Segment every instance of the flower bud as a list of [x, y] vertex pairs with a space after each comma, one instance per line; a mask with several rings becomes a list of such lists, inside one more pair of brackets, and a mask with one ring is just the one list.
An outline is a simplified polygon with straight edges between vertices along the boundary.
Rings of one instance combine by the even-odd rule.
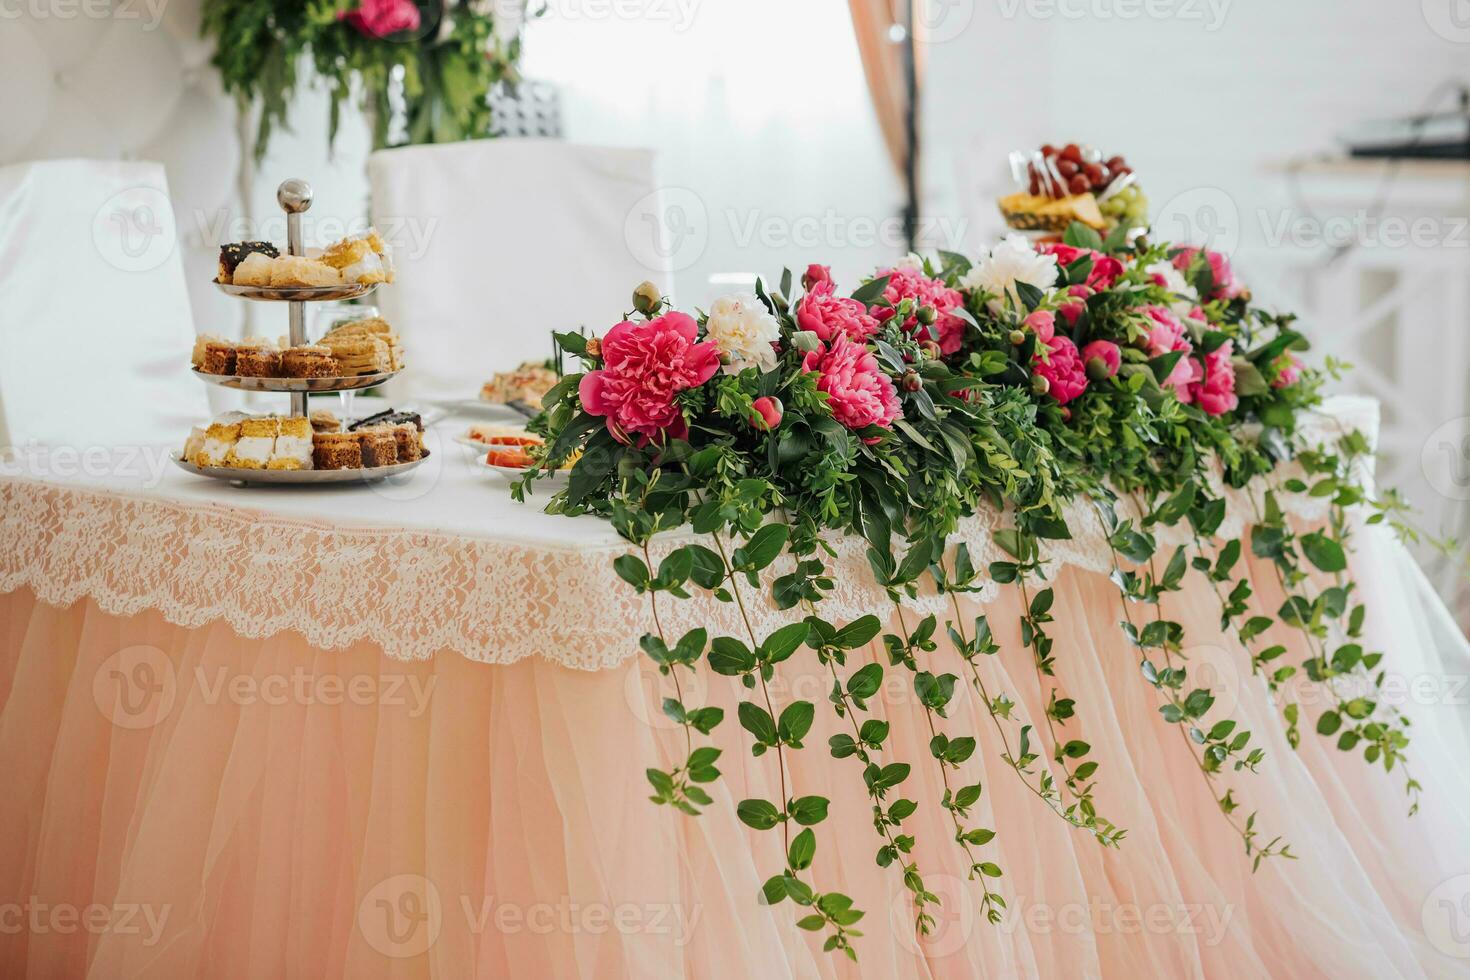
[[1025, 342], [1026, 336], [1025, 332], [1019, 329], [1015, 329], [1009, 332], [1008, 339], [1013, 346], [1018, 346]]
[[645, 281], [636, 288], [632, 295], [633, 307], [639, 312], [645, 315], [651, 315], [658, 307], [662, 299], [659, 289], [651, 282]]
[[816, 264], [810, 264], [801, 279], [804, 289], [810, 291], [818, 283], [832, 281], [829, 267]]
[[901, 378], [901, 384], [904, 390], [910, 392], [916, 392], [922, 388], [922, 380], [916, 371], [909, 370], [904, 373]]
[[811, 331], [798, 331], [792, 334], [792, 343], [795, 348], [805, 353], [811, 353], [820, 349], [822, 345], [819, 335]]
[[927, 305], [919, 307], [916, 313], [916, 317], [918, 322], [923, 325], [928, 326], [933, 324], [937, 318], [937, 313], [934, 307]]
[[1046, 395], [1050, 389], [1050, 384], [1047, 378], [1039, 374], [1033, 374], [1031, 380], [1031, 387], [1033, 392], [1038, 395]]
[[1088, 378], [1093, 381], [1102, 381], [1112, 376], [1107, 363], [1100, 357], [1093, 357], [1088, 359], [1085, 366], [1085, 370]]
[[591, 358], [599, 358], [601, 355], [601, 344], [599, 338], [593, 337], [587, 340], [585, 348], [585, 355]]
[[924, 340], [919, 345], [921, 350], [930, 360], [938, 360], [942, 358], [943, 354], [941, 346], [935, 340]]
[[753, 412], [750, 419], [752, 426], [762, 431], [769, 431], [778, 427], [784, 415], [784, 407], [780, 399], [770, 396], [756, 398], [752, 404]]

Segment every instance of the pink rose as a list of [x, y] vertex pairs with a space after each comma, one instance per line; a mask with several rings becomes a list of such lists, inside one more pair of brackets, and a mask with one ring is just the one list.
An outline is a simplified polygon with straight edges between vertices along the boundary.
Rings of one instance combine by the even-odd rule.
[[835, 295], [835, 288], [831, 280], [817, 280], [798, 305], [797, 320], [800, 329], [815, 333], [825, 342], [840, 334], [852, 340], [861, 342], [879, 330], [879, 324], [861, 301]]
[[862, 344], [853, 342], [840, 334], [833, 339], [829, 346], [808, 353], [803, 360], [803, 371], [820, 373], [816, 388], [828, 395], [828, 403], [836, 420], [848, 428], [858, 430], [873, 424], [887, 428], [901, 413], [896, 390], [890, 378], [883, 374], [873, 354]]
[[1287, 387], [1296, 383], [1300, 380], [1303, 363], [1294, 353], [1286, 352], [1275, 358], [1271, 363], [1271, 367], [1274, 373], [1271, 382], [1271, 386], [1278, 389]]
[[1051, 311], [1037, 310], [1029, 314], [1023, 322], [1023, 326], [1032, 330], [1036, 333], [1039, 341], [1043, 343], [1050, 341], [1055, 334], [1055, 316]]
[[1221, 415], [1234, 410], [1238, 404], [1238, 398], [1235, 393], [1235, 373], [1231, 358], [1233, 351], [1233, 341], [1226, 341], [1220, 347], [1206, 355], [1202, 365], [1199, 359], [1190, 359], [1192, 379], [1188, 387], [1189, 398], [1180, 401], [1192, 401], [1209, 415]]
[[803, 288], [810, 291], [819, 283], [832, 283], [830, 267], [813, 263], [809, 265], [802, 277]]
[[1183, 351], [1186, 355], [1177, 361], [1169, 376], [1161, 382], [1163, 387], [1174, 388], [1181, 401], [1189, 403], [1188, 385], [1193, 376], [1188, 355], [1192, 348], [1185, 326], [1171, 310], [1164, 306], [1150, 305], [1139, 310], [1153, 323], [1147, 338], [1149, 357], [1158, 357], [1173, 351]]
[[1083, 362], [1074, 343], [1066, 336], [1055, 336], [1043, 345], [1039, 345], [1033, 357], [1033, 373], [1046, 379], [1048, 383], [1047, 393], [1060, 404], [1065, 405], [1083, 393], [1089, 385]]
[[753, 400], [752, 407], [755, 413], [751, 421], [755, 427], [764, 431], [774, 430], [781, 422], [783, 415], [783, 407], [779, 399], [769, 396], [764, 396]]
[[579, 387], [580, 402], [589, 414], [606, 417], [607, 428], [619, 441], [628, 442], [632, 433], [640, 436], [639, 444], [688, 436], [688, 426], [674, 396], [679, 392], [703, 384], [720, 369], [719, 350], [713, 342], [697, 343], [697, 322], [685, 313], [671, 312], [647, 322], [623, 322], [613, 327], [601, 340], [603, 367], [584, 376]]
[[1049, 254], [1055, 256], [1059, 267], [1064, 270], [1073, 263], [1085, 256], [1091, 256], [1093, 263], [1086, 277], [1085, 284], [1095, 290], [1105, 290], [1111, 287], [1124, 270], [1122, 262], [1116, 258], [1104, 254], [1095, 250], [1079, 248], [1061, 243], [1049, 243], [1039, 246], [1038, 251], [1042, 254]]
[[[1228, 259], [1223, 253], [1207, 250], [1203, 250], [1210, 269], [1215, 288], [1211, 294], [1205, 297], [1206, 300], [1235, 298], [1243, 293], [1244, 287], [1235, 277]], [[1187, 272], [1194, 259], [1202, 250], [1194, 247], [1187, 247], [1176, 254], [1173, 260], [1174, 266], [1181, 271]]]
[[[939, 343], [943, 354], [951, 355], [960, 349], [966, 322], [950, 312], [963, 304], [963, 298], [959, 291], [946, 286], [942, 281], [925, 277], [920, 270], [906, 266], [879, 270], [877, 277], [889, 276], [884, 292], [885, 299], [895, 306], [904, 299], [913, 299], [916, 306], [931, 306], [936, 312], [936, 319], [933, 325], [926, 328]], [[919, 329], [916, 315], [911, 315], [902, 326], [906, 332], [912, 333]]]
[[1090, 379], [1097, 380], [1116, 376], [1121, 366], [1121, 351], [1117, 344], [1106, 340], [1094, 340], [1083, 347], [1080, 353]]
[[360, 7], [354, 10], [340, 12], [337, 19], [346, 21], [363, 34], [370, 37], [383, 38], [402, 32], [418, 30], [421, 22], [418, 7], [410, 0], [362, 0]]

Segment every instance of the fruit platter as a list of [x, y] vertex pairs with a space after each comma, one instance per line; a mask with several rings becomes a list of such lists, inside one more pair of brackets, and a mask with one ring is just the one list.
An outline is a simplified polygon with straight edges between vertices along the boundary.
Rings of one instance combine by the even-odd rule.
[[1029, 154], [1015, 152], [1010, 155], [1012, 175], [1025, 188], [1000, 199], [998, 203], [1008, 225], [1018, 230], [1060, 233], [1077, 220], [1106, 235], [1121, 226], [1129, 229], [1146, 226], [1148, 202], [1138, 185], [1137, 175], [1122, 155], [1107, 157], [1093, 146], [1070, 143], [1060, 147], [1048, 143]]

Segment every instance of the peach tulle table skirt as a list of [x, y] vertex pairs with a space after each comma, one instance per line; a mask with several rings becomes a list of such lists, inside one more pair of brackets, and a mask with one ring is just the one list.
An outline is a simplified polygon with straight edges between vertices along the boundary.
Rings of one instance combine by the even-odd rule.
[[[915, 766], [904, 793], [921, 804], [907, 823], [926, 882], [945, 902], [935, 934], [918, 941], [898, 875], [873, 864], [877, 841], [857, 762], [831, 759], [824, 745], [835, 724], [816, 665], [801, 655], [783, 664], [774, 695], [817, 701], [819, 717], [803, 751], [790, 753], [795, 793], [830, 796], [832, 816], [819, 825], [815, 883], [851, 894], [865, 911], [857, 965], [819, 951], [820, 938], [795, 929], [792, 905], [760, 906], [759, 883], [782, 867], [779, 832], [753, 832], [734, 818], [735, 800], [777, 796], [773, 760], [752, 758], [733, 716], [738, 687], [712, 674], [688, 699], [727, 708], [715, 802], [697, 820], [649, 804], [642, 770], [681, 759], [682, 735], [660, 716], [661, 683], [644, 658], [592, 672], [533, 658], [496, 666], [453, 655], [397, 662], [367, 643], [327, 653], [292, 632], [246, 640], [222, 623], [183, 629], [154, 611], [112, 616], [87, 597], [58, 609], [24, 588], [0, 596], [0, 969], [4, 977], [1140, 977], [1464, 977], [1470, 964], [1470, 846], [1464, 694], [1453, 682], [1470, 659], [1398, 544], [1365, 534], [1357, 572], [1370, 602], [1369, 630], [1395, 672], [1439, 691], [1402, 703], [1415, 722], [1412, 755], [1425, 803], [1411, 820], [1398, 778], [1338, 752], [1306, 723], [1300, 751], [1287, 747], [1275, 710], [1238, 649], [1222, 637], [1208, 584], [1191, 584], [1171, 611], [1193, 639], [1191, 673], [1211, 684], [1269, 753], [1260, 773], [1226, 777], [1266, 832], [1288, 838], [1298, 861], [1271, 861], [1254, 875], [1117, 630], [1118, 596], [1106, 577], [1069, 566], [1057, 578], [1056, 664], [1060, 688], [1077, 702], [1076, 731], [1099, 761], [1098, 808], [1129, 831], [1120, 849], [1108, 851], [1055, 818], [997, 760], [1001, 749], [968, 691], [953, 705], [950, 730], [980, 737], [967, 773], [986, 785], [976, 818], [999, 834], [983, 851], [1007, 872], [997, 885], [1011, 906], [1002, 926], [983, 924], [942, 810], [923, 717], [904, 688], [890, 683], [875, 711], [892, 722], [891, 755]], [[983, 669], [1017, 700], [1022, 722], [1039, 716], [1039, 692], [1028, 654], [1016, 646], [1014, 589], [985, 604], [1005, 651]], [[1268, 609], [1274, 590], [1262, 568], [1254, 579]], [[954, 651], [940, 647], [934, 669], [957, 669]]]

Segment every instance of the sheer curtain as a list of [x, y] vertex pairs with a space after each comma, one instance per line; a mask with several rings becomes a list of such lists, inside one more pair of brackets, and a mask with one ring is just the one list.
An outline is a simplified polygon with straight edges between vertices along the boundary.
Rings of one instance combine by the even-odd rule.
[[704, 305], [720, 291], [710, 277], [751, 272], [776, 277], [783, 266], [824, 260], [844, 282], [902, 255], [902, 191], [874, 114], [847, 6], [843, 0], [744, 0], [701, 3], [679, 0], [604, 5], [567, 0], [555, 2], [526, 28], [524, 75], [557, 83], [563, 94], [568, 139], [578, 142], [652, 147], [659, 154], [667, 246], [663, 251], [682, 305]]

